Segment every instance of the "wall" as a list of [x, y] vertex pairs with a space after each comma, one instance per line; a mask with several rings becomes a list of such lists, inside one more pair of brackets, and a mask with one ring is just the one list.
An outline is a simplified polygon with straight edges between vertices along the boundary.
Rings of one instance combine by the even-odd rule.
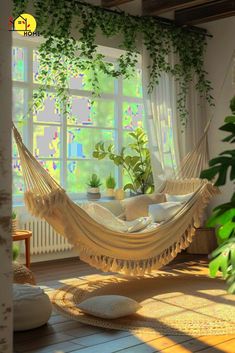
[[[220, 140], [227, 135], [218, 129], [223, 123], [225, 116], [230, 114], [229, 103], [230, 100], [235, 93], [235, 41], [234, 37], [235, 27], [235, 17], [231, 17], [202, 25], [213, 35], [213, 38], [208, 40], [208, 46], [205, 61], [205, 68], [208, 73], [208, 77], [212, 84], [214, 90], [213, 95], [215, 99], [215, 108], [208, 108], [208, 117], [214, 116], [213, 118], [209, 132], [209, 148], [210, 158], [217, 156], [218, 154], [226, 149], [231, 149], [231, 145]], [[234, 187], [231, 183], [226, 183], [228, 184], [221, 188], [222, 193], [212, 201], [210, 209], [223, 202], [227, 202], [230, 198]]]
[[10, 2], [5, 1], [4, 4], [0, 3], [0, 21], [1, 25], [0, 34], [0, 107], [0, 180], [0, 353], [12, 353], [12, 305], [11, 284], [12, 280], [11, 271], [11, 246], [12, 248], [11, 239], [11, 159], [11, 87], [11, 32], [8, 31], [7, 25], [8, 19], [11, 14]]

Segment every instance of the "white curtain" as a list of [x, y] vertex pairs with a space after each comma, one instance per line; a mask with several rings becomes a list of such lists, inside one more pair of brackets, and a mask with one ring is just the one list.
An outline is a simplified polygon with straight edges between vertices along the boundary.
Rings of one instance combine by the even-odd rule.
[[186, 154], [191, 151], [202, 135], [206, 122], [205, 113], [205, 108], [194, 87], [194, 83], [192, 82], [189, 93], [187, 102], [189, 111], [189, 119], [186, 128], [183, 129], [176, 109], [177, 93], [177, 85], [173, 77], [169, 74], [163, 73], [160, 78], [158, 85], [156, 84], [151, 94], [148, 94], [149, 72], [147, 68], [151, 62], [146, 50], [143, 46], [142, 53], [142, 69], [143, 85], [145, 108], [147, 129], [149, 138], [149, 148], [150, 148], [154, 182], [156, 188], [161, 184], [163, 180], [170, 177], [174, 178], [181, 161]]

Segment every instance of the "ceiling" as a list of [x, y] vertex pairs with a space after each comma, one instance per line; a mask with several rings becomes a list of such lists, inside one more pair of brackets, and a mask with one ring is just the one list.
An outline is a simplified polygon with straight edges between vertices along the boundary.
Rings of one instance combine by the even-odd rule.
[[165, 17], [173, 20], [180, 25], [197, 25], [235, 15], [235, 0], [160, 0], [91, 0], [87, 1], [105, 8], [122, 10], [135, 15], [158, 16]]

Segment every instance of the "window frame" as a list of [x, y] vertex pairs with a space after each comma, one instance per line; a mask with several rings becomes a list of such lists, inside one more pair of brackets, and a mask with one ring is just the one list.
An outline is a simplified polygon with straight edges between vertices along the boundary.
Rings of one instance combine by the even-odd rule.
[[[61, 122], [47, 122], [37, 122], [33, 121], [33, 112], [30, 110], [28, 120], [24, 127], [23, 138], [26, 145], [30, 151], [33, 151], [33, 129], [35, 125], [50, 126], [60, 126], [61, 130], [61, 137], [60, 158], [42, 157], [38, 159], [43, 161], [50, 160], [61, 161], [60, 180], [61, 186], [66, 189], [67, 177], [67, 160], [73, 160], [78, 161], [91, 160], [98, 161], [94, 158], [67, 158], [67, 126], [71, 128], [81, 126], [79, 125], [67, 125], [66, 118], [66, 114], [61, 114]], [[96, 99], [97, 101], [102, 100], [109, 100], [114, 102], [114, 128], [98, 126], [85, 126], [84, 129], [113, 130], [114, 132], [114, 143], [117, 150], [120, 150], [123, 142], [123, 133], [128, 130], [123, 128], [123, 102], [134, 103], [144, 105], [143, 93], [141, 97], [137, 97], [127, 96], [123, 94], [123, 79], [120, 77], [114, 80], [114, 89], [113, 93], [101, 93], [100, 97]], [[25, 93], [24, 108], [24, 114], [26, 114], [29, 107], [29, 103], [32, 98], [33, 91], [41, 85], [34, 82], [33, 75], [33, 52], [38, 46], [40, 42], [37, 38], [35, 42], [31, 39], [14, 39], [13, 42], [12, 47], [26, 48], [25, 69], [26, 67], [24, 81], [12, 80], [12, 87], [23, 88]], [[115, 57], [119, 56], [123, 51], [118, 49], [99, 46], [100, 51], [105, 54], [108, 61], [115, 64]], [[91, 91], [69, 88], [68, 91], [70, 96], [90, 98], [92, 97]], [[122, 167], [115, 167], [115, 176], [117, 183], [117, 187], [122, 187], [123, 185]], [[70, 197], [74, 200], [86, 198], [86, 193], [85, 191], [81, 193], [68, 193]], [[13, 194], [13, 205], [21, 204], [23, 200], [23, 195]], [[139, 54], [138, 59], [137, 69], [141, 69], [141, 57]], [[50, 86], [49, 93], [53, 93], [55, 90], [55, 86]], [[143, 126], [145, 126], [145, 113], [143, 116]], [[115, 55], [110, 55], [110, 51], [114, 52]], [[18, 158], [12, 156], [13, 160], [17, 160]]]

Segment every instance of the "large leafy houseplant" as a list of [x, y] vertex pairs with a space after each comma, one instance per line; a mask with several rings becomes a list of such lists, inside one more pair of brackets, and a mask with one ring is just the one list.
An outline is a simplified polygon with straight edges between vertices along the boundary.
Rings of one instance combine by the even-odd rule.
[[[107, 157], [117, 166], [121, 166], [123, 170], [128, 176], [130, 181], [124, 186], [124, 190], [130, 190], [136, 193], [145, 193], [153, 191], [153, 178], [151, 166], [150, 155], [149, 149], [146, 147], [148, 140], [145, 132], [140, 128], [138, 128], [134, 131], [129, 133], [129, 136], [132, 138], [133, 142], [128, 144], [128, 146], [121, 149], [120, 153], [115, 153], [115, 148], [113, 144], [110, 144], [107, 148], [104, 142], [100, 142], [95, 145], [95, 148], [93, 153], [93, 157], [101, 160]], [[128, 154], [127, 147], [129, 152]]]
[[[218, 206], [213, 210], [213, 214], [207, 222], [208, 226], [215, 227], [219, 246], [211, 255], [211, 261], [209, 265], [211, 275], [215, 277], [218, 271], [221, 271], [224, 278], [227, 279], [228, 287], [228, 291], [231, 293], [235, 293], [235, 193], [233, 189], [233, 193], [230, 201]], [[228, 178], [234, 185], [235, 175], [235, 149], [230, 149], [223, 152], [217, 157], [209, 161], [209, 169], [205, 170], [201, 173], [201, 177], [211, 180], [216, 177], [215, 185], [220, 186], [225, 185]], [[219, 128], [221, 130], [227, 132], [229, 135], [222, 140], [231, 144], [235, 143], [235, 95], [230, 102], [230, 106], [232, 114], [225, 118], [225, 124]]]

